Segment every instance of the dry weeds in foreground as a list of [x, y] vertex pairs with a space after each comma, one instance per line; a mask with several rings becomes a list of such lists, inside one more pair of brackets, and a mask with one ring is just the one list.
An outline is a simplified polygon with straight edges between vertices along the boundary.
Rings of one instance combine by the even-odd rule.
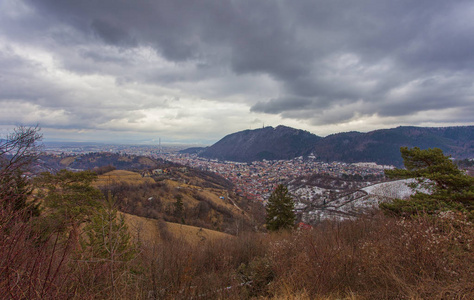
[[413, 220], [392, 219], [380, 215], [374, 218], [342, 223], [327, 222], [311, 230], [274, 234], [246, 234], [232, 239], [209, 240], [193, 245], [171, 235], [161, 241], [142, 243], [135, 258], [129, 262], [111, 261], [80, 261], [73, 231], [63, 240], [55, 234], [42, 238], [31, 223], [2, 210], [0, 236], [0, 296], [13, 299], [273, 299], [474, 299], [474, 279], [473, 225], [457, 214], [446, 213], [435, 218], [420, 217]]

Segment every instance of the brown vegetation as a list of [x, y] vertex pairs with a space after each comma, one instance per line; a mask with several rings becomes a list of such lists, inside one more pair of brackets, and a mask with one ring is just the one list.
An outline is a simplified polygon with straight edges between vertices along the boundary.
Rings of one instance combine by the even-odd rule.
[[66, 167], [70, 165], [71, 163], [75, 161], [75, 157], [66, 157], [60, 160], [60, 164], [63, 166], [67, 166]]
[[128, 226], [130, 232], [137, 243], [144, 244], [148, 244], [152, 242], [158, 242], [171, 239], [169, 238], [180, 239], [190, 244], [195, 245], [203, 241], [213, 240], [227, 238], [233, 238], [233, 236], [222, 232], [177, 223], [167, 222], [161, 220], [146, 218], [124, 213], [120, 213], [125, 216], [126, 223]]
[[[30, 224], [6, 214], [1, 215], [2, 228], [0, 242], [0, 293], [12, 299], [68, 298], [77, 299], [131, 298], [168, 299], [247, 299], [251, 298], [272, 299], [472, 299], [474, 295], [473, 225], [465, 220], [461, 214], [445, 213], [437, 218], [420, 217], [412, 220], [393, 219], [383, 216], [340, 223], [328, 222], [309, 230], [268, 234], [248, 233], [237, 237], [218, 239], [203, 239], [196, 243], [190, 243], [174, 234], [167, 234], [168, 226], [156, 222], [158, 239], [143, 240], [134, 259], [129, 262], [117, 262], [111, 267], [112, 262], [79, 261], [72, 237], [59, 241], [54, 233], [40, 242]], [[115, 271], [116, 281], [110, 282], [111, 270]]]
[[154, 183], [155, 181], [151, 178], [147, 177], [143, 177], [139, 174], [135, 172], [122, 170], [114, 170], [109, 172], [108, 172], [98, 176], [98, 178], [95, 183], [95, 186], [100, 187], [104, 187], [115, 184], [124, 183], [132, 185], [140, 185], [148, 183]]
[[[245, 202], [227, 189], [214, 187], [204, 187], [200, 179], [190, 174], [186, 175], [180, 174], [176, 180], [166, 179], [155, 182], [151, 177], [142, 177], [140, 174], [128, 171], [116, 170], [99, 176], [95, 184], [106, 194], [110, 191], [114, 197], [119, 209], [123, 212], [142, 217], [157, 219], [163, 219], [169, 222], [179, 223], [235, 234], [243, 230], [249, 230], [258, 224], [253, 212], [259, 210], [251, 208], [251, 203]], [[178, 210], [176, 204], [179, 198], [182, 203], [182, 208]], [[259, 209], [263, 210], [260, 204]], [[212, 186], [217, 185], [213, 182]]]

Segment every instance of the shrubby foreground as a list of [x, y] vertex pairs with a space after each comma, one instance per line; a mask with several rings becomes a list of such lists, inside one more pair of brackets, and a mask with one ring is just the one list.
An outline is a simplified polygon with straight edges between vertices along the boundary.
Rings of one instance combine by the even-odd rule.
[[436, 299], [472, 299], [474, 295], [473, 225], [458, 213], [443, 213], [438, 218], [420, 217], [409, 220], [392, 218], [381, 215], [368, 219], [340, 223], [326, 222], [313, 229], [269, 234], [251, 233], [214, 241], [204, 241], [197, 245], [190, 245], [183, 240], [164, 235], [153, 243], [141, 244], [130, 259], [92, 258], [76, 243], [71, 235], [63, 239], [55, 232], [40, 238], [32, 222], [25, 222], [18, 216], [2, 211], [0, 239], [0, 292], [12, 299], [74, 298], [79, 299], [246, 299], [259, 297], [269, 299], [388, 299], [411, 298]]

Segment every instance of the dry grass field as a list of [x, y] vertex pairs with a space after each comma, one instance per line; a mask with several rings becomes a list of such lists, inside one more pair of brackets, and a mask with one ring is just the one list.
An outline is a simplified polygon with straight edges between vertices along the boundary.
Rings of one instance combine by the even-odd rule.
[[60, 164], [64, 166], [68, 166], [73, 162], [75, 161], [75, 157], [65, 157], [67, 158], [63, 158], [60, 162]]
[[139, 159], [139, 163], [152, 167], [156, 166], [156, 162], [151, 159], [147, 157], [140, 157]]
[[[199, 202], [199, 200], [192, 197], [205, 198], [210, 201], [214, 204], [225, 208], [229, 210], [233, 213], [241, 213], [241, 210], [234, 205], [228, 200], [227, 193], [223, 190], [208, 188], [204, 188], [190, 184], [188, 184], [171, 180], [165, 180], [166, 185], [172, 189], [180, 190], [184, 196], [183, 199], [183, 203], [192, 207], [196, 206]], [[168, 199], [172, 202], [177, 201], [174, 199]], [[222, 196], [224, 199], [219, 198]]]
[[121, 213], [124, 215], [126, 223], [133, 238], [141, 244], [147, 244], [160, 243], [163, 239], [170, 238], [163, 236], [165, 232], [169, 233], [173, 239], [180, 239], [191, 245], [198, 245], [200, 242], [216, 240], [232, 236], [224, 233], [212, 230], [186, 225], [176, 223], [166, 222], [159, 220], [141, 217], [125, 213]]
[[147, 177], [143, 177], [139, 174], [135, 172], [128, 171], [122, 170], [115, 170], [98, 176], [98, 178], [95, 183], [95, 186], [104, 186], [123, 182], [132, 185], [138, 185], [146, 183], [154, 183], [154, 179]]

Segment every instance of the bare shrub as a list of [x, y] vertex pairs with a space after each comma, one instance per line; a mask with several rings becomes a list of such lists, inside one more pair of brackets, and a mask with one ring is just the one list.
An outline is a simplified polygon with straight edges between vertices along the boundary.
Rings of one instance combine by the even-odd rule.
[[39, 299], [68, 298], [74, 289], [68, 280], [72, 269], [67, 264], [71, 251], [70, 245], [74, 242], [70, 238], [65, 241], [61, 241], [57, 232], [52, 233], [45, 237], [34, 230], [31, 221], [24, 222], [20, 212], [13, 212], [5, 209], [0, 211], [0, 293], [3, 297], [11, 299]]
[[287, 236], [275, 236], [268, 253], [275, 275], [275, 281], [268, 287], [275, 296], [282, 292], [281, 287], [285, 287], [286, 293], [305, 293], [311, 298], [329, 297], [334, 294], [343, 297], [355, 296], [371, 299], [395, 299], [402, 298], [443, 299], [448, 298], [467, 299], [473, 297], [474, 285], [470, 279], [474, 274], [474, 261], [472, 249], [473, 226], [464, 219], [431, 218], [423, 217], [410, 221], [393, 219], [377, 216], [376, 218], [340, 223], [328, 223], [309, 231], [303, 231]]

